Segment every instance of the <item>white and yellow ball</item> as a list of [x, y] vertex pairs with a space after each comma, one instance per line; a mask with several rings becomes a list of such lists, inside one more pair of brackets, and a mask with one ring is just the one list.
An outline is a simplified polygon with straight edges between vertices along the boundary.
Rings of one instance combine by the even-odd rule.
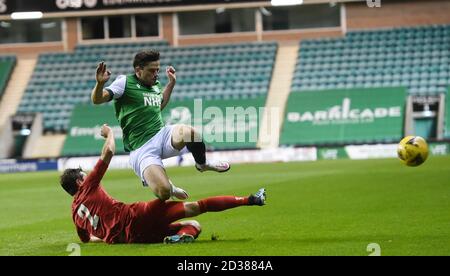
[[428, 147], [427, 143], [425, 139], [419, 136], [406, 136], [399, 142], [397, 152], [399, 158], [405, 165], [414, 167], [420, 165], [425, 162], [428, 156]]

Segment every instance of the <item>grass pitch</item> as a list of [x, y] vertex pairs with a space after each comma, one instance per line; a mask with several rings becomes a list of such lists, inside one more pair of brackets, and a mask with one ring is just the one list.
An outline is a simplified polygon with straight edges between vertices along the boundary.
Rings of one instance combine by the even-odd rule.
[[[196, 243], [175, 245], [153, 244], [119, 245], [93, 244], [81, 244], [75, 232], [70, 213], [71, 199], [58, 185], [58, 172], [10, 174], [0, 176], [0, 255], [70, 255], [66, 250], [69, 243], [80, 243], [82, 255], [175, 255], [179, 256], [204, 255], [266, 255], [370, 255], [366, 247], [373, 242], [380, 246], [381, 255], [450, 255], [450, 156], [432, 157], [422, 166], [415, 168], [404, 167], [395, 159], [357, 161], [353, 160], [236, 165], [227, 174], [199, 173], [193, 168], [169, 168], [168, 173], [174, 183], [190, 192], [191, 200], [217, 195], [247, 195], [264, 186], [268, 191], [268, 204], [263, 207], [242, 207], [219, 213], [208, 213], [195, 218], [203, 225], [203, 231]], [[132, 170], [108, 171], [102, 183], [114, 198], [128, 203], [155, 199], [150, 190], [143, 188]]]

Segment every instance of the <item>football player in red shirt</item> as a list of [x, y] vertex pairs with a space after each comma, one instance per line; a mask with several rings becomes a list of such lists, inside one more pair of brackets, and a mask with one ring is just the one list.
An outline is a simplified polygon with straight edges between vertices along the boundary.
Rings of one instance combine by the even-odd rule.
[[106, 139], [102, 151], [101, 156], [92, 172], [87, 175], [81, 168], [75, 169], [66, 169], [62, 175], [60, 181], [64, 190], [74, 197], [72, 208], [72, 216], [78, 234], [82, 242], [103, 241], [107, 243], [157, 243], [161, 242], [172, 243], [192, 242], [201, 232], [200, 224], [194, 220], [175, 222], [181, 219], [195, 216], [207, 212], [216, 212], [240, 206], [248, 206], [252, 205], [261, 206], [265, 204], [266, 199], [265, 188], [261, 189], [256, 193], [246, 197], [224, 196], [212, 197], [193, 202], [165, 201], [158, 199], [147, 202], [139, 202], [131, 204], [125, 204], [114, 199], [104, 190], [100, 182], [104, 175], [115, 152], [115, 142], [112, 129], [104, 124], [101, 129], [101, 135]]

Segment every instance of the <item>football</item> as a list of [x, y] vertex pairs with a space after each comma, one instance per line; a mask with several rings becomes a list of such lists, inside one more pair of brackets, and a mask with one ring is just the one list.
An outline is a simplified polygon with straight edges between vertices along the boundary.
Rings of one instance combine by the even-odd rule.
[[414, 167], [420, 165], [425, 162], [428, 156], [428, 147], [427, 143], [425, 139], [419, 136], [406, 136], [399, 142], [397, 152], [399, 158], [405, 165]]

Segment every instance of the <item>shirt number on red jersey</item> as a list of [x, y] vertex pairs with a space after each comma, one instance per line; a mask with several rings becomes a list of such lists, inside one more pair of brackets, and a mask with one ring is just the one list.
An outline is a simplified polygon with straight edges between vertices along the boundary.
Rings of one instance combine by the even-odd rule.
[[87, 218], [89, 221], [94, 230], [96, 230], [98, 225], [99, 217], [96, 215], [93, 216], [91, 215], [89, 209], [84, 205], [82, 203], [78, 209], [77, 214], [81, 219]]

